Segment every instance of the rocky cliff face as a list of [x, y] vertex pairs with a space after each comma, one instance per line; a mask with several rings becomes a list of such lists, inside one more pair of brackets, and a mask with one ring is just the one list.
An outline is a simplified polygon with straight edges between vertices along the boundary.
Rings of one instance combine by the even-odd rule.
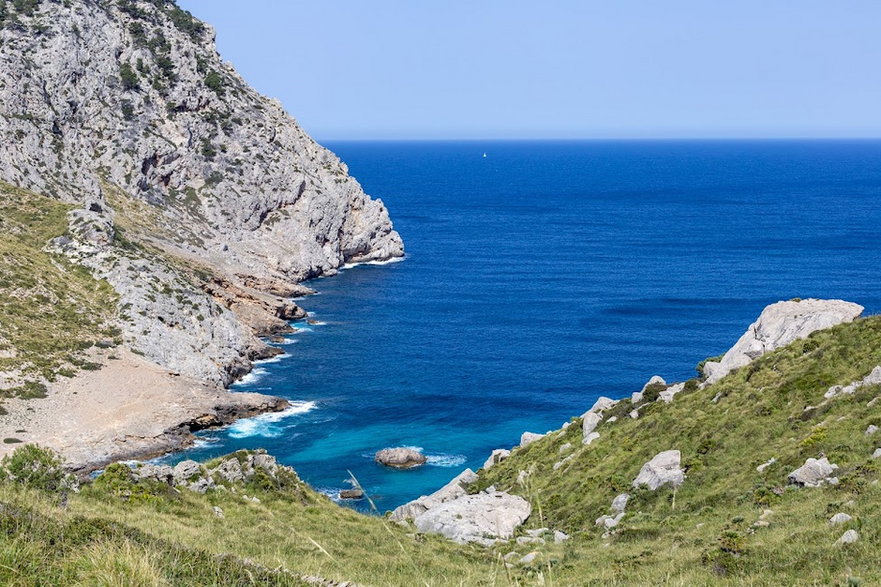
[[259, 95], [216, 53], [213, 30], [167, 0], [25, 0], [0, 4], [0, 180], [80, 205], [71, 215], [71, 234], [52, 245], [108, 280], [120, 294], [124, 332], [130, 345], [164, 366], [204, 379], [226, 384], [254, 358], [268, 352], [234, 313], [248, 316], [247, 322], [266, 323], [265, 318], [255, 318], [254, 306], [274, 320], [296, 313], [283, 298], [299, 292], [295, 282], [335, 271], [341, 264], [402, 256], [403, 246], [381, 201], [368, 198], [340, 160], [309, 138], [278, 102]]

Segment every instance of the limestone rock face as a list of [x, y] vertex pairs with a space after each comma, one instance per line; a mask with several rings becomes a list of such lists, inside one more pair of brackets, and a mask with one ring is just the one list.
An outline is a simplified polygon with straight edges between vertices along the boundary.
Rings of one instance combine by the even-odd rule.
[[511, 454], [509, 450], [505, 449], [494, 449], [483, 465], [483, 469], [486, 470], [508, 458]]
[[[17, 24], [0, 30], [0, 180], [75, 204], [69, 220], [73, 235], [53, 246], [107, 281], [120, 293], [121, 327], [126, 342], [149, 359], [181, 374], [224, 385], [248, 370], [252, 360], [266, 355], [265, 346], [253, 337], [252, 327], [265, 331], [285, 327], [284, 320], [297, 311], [281, 298], [294, 293], [296, 281], [334, 272], [343, 264], [401, 257], [404, 249], [382, 202], [368, 197], [338, 158], [312, 140], [278, 102], [257, 94], [216, 51], [213, 29], [171, 3], [136, 0], [129, 2], [38, 2], [32, 14], [11, 5]], [[201, 289], [189, 273], [207, 273], [232, 285], [233, 297]], [[130, 245], [148, 243], [153, 253]]]
[[420, 532], [440, 534], [459, 543], [473, 542], [485, 544], [492, 543], [494, 539], [511, 539], [515, 529], [529, 517], [531, 510], [530, 503], [520, 497], [501, 492], [493, 492], [474, 495], [466, 495], [439, 505], [416, 517], [413, 523]]
[[877, 366], [867, 375], [862, 379], [851, 383], [845, 386], [838, 385], [830, 387], [828, 391], [824, 395], [825, 399], [830, 399], [840, 395], [850, 395], [854, 393], [859, 389], [864, 386], [876, 385], [881, 384], [881, 366]]
[[422, 496], [413, 501], [398, 507], [391, 514], [390, 519], [397, 522], [415, 518], [428, 510], [448, 501], [453, 500], [466, 495], [466, 487], [478, 480], [478, 476], [470, 469], [466, 469], [443, 487], [429, 496]]
[[805, 338], [813, 332], [832, 327], [845, 322], [850, 322], [860, 315], [864, 308], [860, 305], [840, 300], [829, 300], [808, 299], [799, 301], [784, 301], [769, 305], [762, 312], [757, 321], [752, 324], [732, 348], [727, 351], [720, 362], [707, 362], [703, 368], [709, 384], [717, 381], [733, 370], [746, 365], [766, 353], [787, 345], [796, 340]]
[[376, 453], [375, 458], [376, 462], [389, 467], [404, 469], [412, 468], [424, 464], [427, 459], [422, 453], [416, 450], [404, 447], [390, 448], [381, 450]]
[[826, 457], [820, 459], [808, 458], [803, 466], [790, 473], [788, 477], [790, 483], [808, 487], [817, 487], [827, 484], [836, 484], [838, 480], [833, 475], [839, 467], [835, 463], [830, 463]]
[[680, 466], [681, 452], [677, 450], [669, 450], [660, 453], [644, 464], [632, 485], [636, 488], [644, 485], [653, 491], [664, 485], [669, 485], [675, 488], [683, 483], [685, 476]]

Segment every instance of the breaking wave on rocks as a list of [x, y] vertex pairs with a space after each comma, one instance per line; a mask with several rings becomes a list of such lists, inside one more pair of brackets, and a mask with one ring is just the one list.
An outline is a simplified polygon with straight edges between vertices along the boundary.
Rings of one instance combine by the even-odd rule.
[[347, 270], [356, 267], [364, 265], [380, 266], [392, 264], [404, 261], [406, 257], [395, 257], [389, 259], [350, 263], [346, 263], [340, 267], [340, 270]]
[[441, 454], [426, 454], [427, 464], [428, 465], [439, 467], [457, 467], [463, 465], [467, 460], [467, 456], [459, 454], [455, 455]]
[[254, 368], [254, 369], [235, 382], [229, 387], [233, 388], [252, 385], [256, 383], [266, 375], [268, 374], [268, 370], [261, 368]]
[[291, 402], [290, 406], [283, 411], [263, 414], [258, 416], [237, 421], [228, 428], [228, 436], [235, 439], [255, 437], [274, 438], [281, 436], [284, 432], [284, 426], [280, 424], [289, 417], [307, 413], [315, 409], [318, 405], [313, 401], [304, 401], [302, 402]]

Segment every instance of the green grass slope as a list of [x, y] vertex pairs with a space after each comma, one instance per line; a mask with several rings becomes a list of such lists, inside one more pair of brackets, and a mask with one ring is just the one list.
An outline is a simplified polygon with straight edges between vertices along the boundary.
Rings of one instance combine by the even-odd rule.
[[[829, 386], [859, 380], [881, 362], [881, 317], [872, 317], [824, 331], [763, 357], [704, 390], [693, 383], [670, 404], [654, 403], [642, 409], [640, 419], [631, 420], [626, 400], [615, 408], [620, 420], [599, 424], [600, 439], [583, 447], [580, 421], [513, 453], [509, 459], [481, 474], [474, 491], [492, 485], [527, 497], [534, 507], [525, 529], [545, 527], [566, 531], [572, 538], [560, 544], [518, 544], [513, 541], [490, 548], [460, 545], [395, 524], [380, 516], [366, 516], [338, 506], [299, 481], [285, 488], [255, 482], [202, 495], [144, 482], [136, 484], [111, 471], [65, 500], [6, 481], [0, 484], [0, 581], [18, 585], [88, 584], [165, 585], [220, 584], [298, 584], [304, 575], [368, 585], [683, 585], [876, 584], [881, 582], [881, 493], [877, 463], [870, 458], [881, 438], [864, 433], [870, 424], [881, 425], [881, 401], [867, 405], [881, 394], [881, 386], [864, 386], [852, 395], [823, 400]], [[629, 487], [644, 462], [665, 449], [680, 449], [687, 479], [677, 490], [633, 491]], [[840, 466], [838, 486], [798, 488], [787, 485], [787, 474], [810, 458], [824, 455]], [[625, 518], [606, 537], [593, 521], [608, 510], [613, 497], [624, 491], [632, 493]], [[836, 542], [847, 529], [858, 530], [860, 541], [847, 546]], [[843, 511], [854, 517], [848, 524], [832, 526], [829, 517]], [[760, 473], [755, 468], [773, 457], [779, 461]], [[532, 563], [518, 564], [521, 555], [538, 552]], [[555, 471], [553, 466], [569, 454], [575, 455]], [[503, 556], [516, 552], [506, 565]]]

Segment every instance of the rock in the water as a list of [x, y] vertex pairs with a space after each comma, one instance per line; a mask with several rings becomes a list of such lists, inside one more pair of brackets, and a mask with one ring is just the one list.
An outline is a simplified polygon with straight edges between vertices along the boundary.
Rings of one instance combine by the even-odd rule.
[[839, 512], [832, 516], [828, 522], [832, 525], [837, 525], [844, 524], [852, 520], [852, 516], [842, 512]]
[[848, 530], [841, 536], [837, 542], [841, 544], [851, 544], [857, 542], [859, 539], [859, 535], [857, 531], [853, 529]]
[[839, 468], [836, 464], [830, 463], [826, 457], [820, 459], [808, 458], [803, 466], [791, 472], [788, 477], [790, 483], [808, 487], [818, 487], [825, 484], [837, 484], [837, 479], [833, 477], [833, 473]]
[[524, 432], [521, 436], [519, 447], [525, 447], [542, 438], [546, 435], [529, 432]]
[[490, 545], [496, 538], [510, 539], [517, 528], [529, 517], [531, 510], [530, 503], [520, 497], [501, 492], [462, 496], [440, 504], [428, 510], [415, 518], [414, 523], [417, 529], [422, 532], [440, 534], [459, 543], [474, 542]]
[[420, 452], [410, 448], [402, 447], [385, 449], [378, 451], [375, 455], [376, 462], [389, 467], [401, 469], [407, 469], [422, 465], [427, 461], [426, 457]]
[[391, 520], [399, 522], [414, 518], [432, 508], [444, 503], [466, 495], [466, 487], [478, 480], [478, 476], [470, 469], [466, 469], [437, 491], [427, 496], [422, 496], [395, 509], [390, 516]]
[[364, 494], [363, 490], [356, 488], [351, 489], [345, 489], [340, 491], [339, 494], [340, 499], [359, 499], [363, 498]]
[[646, 486], [653, 491], [664, 485], [669, 485], [674, 488], [679, 486], [683, 483], [685, 476], [680, 466], [681, 455], [679, 450], [668, 450], [660, 453], [644, 464], [638, 475], [633, 482], [633, 487]]
[[815, 331], [832, 327], [845, 322], [850, 322], [861, 314], [864, 308], [860, 305], [840, 300], [829, 300], [807, 299], [806, 300], [780, 302], [767, 306], [758, 318], [719, 362], [710, 361], [705, 363], [703, 371], [707, 378], [707, 383], [712, 383], [719, 380], [733, 370], [744, 366], [766, 353], [787, 345], [796, 340], [805, 338]]
[[511, 454], [509, 450], [505, 449], [494, 449], [484, 464], [482, 469], [487, 470], [493, 466], [503, 461], [508, 458]]

